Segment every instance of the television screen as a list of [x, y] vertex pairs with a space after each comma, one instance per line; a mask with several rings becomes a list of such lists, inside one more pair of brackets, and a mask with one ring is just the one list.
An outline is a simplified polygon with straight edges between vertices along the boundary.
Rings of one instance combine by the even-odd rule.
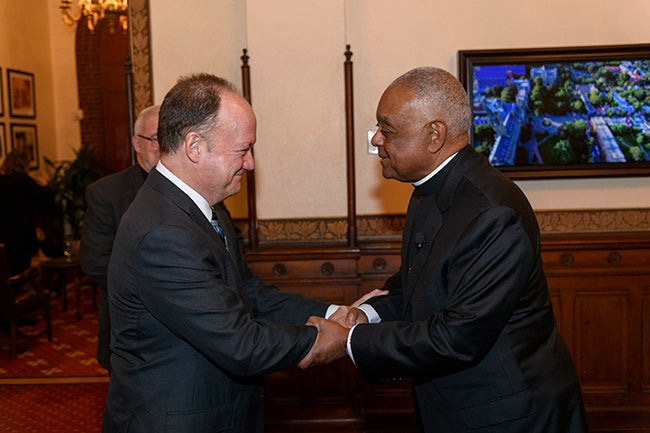
[[471, 138], [475, 150], [485, 155], [493, 165], [514, 178], [650, 175], [650, 45], [615, 46], [505, 50], [459, 50], [459, 78], [466, 88], [474, 111]]

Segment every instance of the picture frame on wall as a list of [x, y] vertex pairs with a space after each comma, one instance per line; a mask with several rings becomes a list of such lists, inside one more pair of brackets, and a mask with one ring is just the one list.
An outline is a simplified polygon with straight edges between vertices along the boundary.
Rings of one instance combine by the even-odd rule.
[[11, 69], [7, 69], [8, 96], [9, 106], [9, 113], [11, 117], [24, 118], [36, 118], [35, 90], [35, 81], [34, 74], [27, 72]]
[[7, 152], [7, 153], [13, 150], [22, 148], [27, 150], [30, 162], [29, 167], [30, 170], [35, 170], [39, 168], [39, 155], [37, 133], [37, 129], [36, 125], [11, 123], [11, 147]]
[[0, 164], [2, 164], [3, 163], [6, 156], [8, 150], [6, 142], [6, 138], [5, 125], [3, 122], [0, 122]]
[[459, 80], [463, 83], [472, 103], [471, 143], [475, 149], [487, 157], [490, 163], [512, 179], [624, 176], [650, 176], [650, 125], [647, 120], [650, 113], [650, 44], [626, 45], [511, 49], [463, 50], [458, 52]]

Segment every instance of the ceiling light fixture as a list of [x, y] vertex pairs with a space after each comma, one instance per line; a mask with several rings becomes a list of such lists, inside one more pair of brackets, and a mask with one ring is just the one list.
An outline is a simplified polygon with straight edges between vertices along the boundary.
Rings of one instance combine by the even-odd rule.
[[69, 26], [74, 26], [82, 17], [86, 17], [88, 29], [93, 33], [100, 19], [106, 18], [111, 33], [115, 32], [115, 24], [118, 23], [123, 32], [126, 33], [128, 26], [128, 0], [61, 0], [60, 8], [62, 12], [62, 18], [64, 23]]

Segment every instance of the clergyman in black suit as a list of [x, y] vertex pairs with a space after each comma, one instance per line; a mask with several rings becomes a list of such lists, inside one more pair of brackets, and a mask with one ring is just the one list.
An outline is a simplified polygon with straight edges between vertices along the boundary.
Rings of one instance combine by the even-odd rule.
[[103, 425], [103, 432], [262, 432], [264, 426], [262, 375], [295, 365], [309, 352], [317, 338], [317, 329], [304, 324], [310, 316], [346, 315], [347, 309], [281, 291], [275, 286], [263, 284], [250, 270], [244, 258], [231, 221], [221, 208], [213, 205], [238, 192], [245, 172], [254, 169], [253, 146], [256, 140], [256, 119], [251, 107], [230, 83], [215, 76], [201, 73], [181, 78], [164, 98], [160, 110], [158, 134], [162, 159], [151, 172], [120, 223], [109, 265], [108, 278], [109, 305], [112, 320], [111, 361], [112, 370]]
[[[466, 432], [551, 433], [586, 432], [582, 395], [570, 354], [557, 328], [541, 260], [539, 228], [533, 211], [522, 191], [468, 144], [471, 113], [468, 98], [461, 84], [450, 73], [430, 66], [412, 70], [395, 80], [384, 92], [377, 107], [378, 130], [371, 141], [378, 149], [383, 177], [411, 183], [415, 186], [406, 215], [400, 270], [385, 283], [390, 295], [371, 299], [352, 312], [350, 325], [360, 321], [351, 331], [333, 322], [318, 318], [308, 321], [319, 328], [319, 340], [301, 366], [323, 363], [348, 354], [368, 381], [411, 376], [419, 432], [455, 433]], [[318, 346], [322, 341], [331, 344], [321, 350]]]
[[87, 207], [81, 233], [80, 262], [83, 272], [102, 288], [101, 293], [98, 324], [97, 359], [101, 366], [110, 371], [110, 319], [107, 294], [107, 280], [108, 264], [119, 222], [145, 180], [149, 171], [158, 161], [160, 157], [157, 135], [159, 106], [154, 105], [141, 110], [134, 123], [134, 134], [132, 141], [136, 161], [134, 165], [120, 172], [106, 176], [89, 185], [86, 190]]

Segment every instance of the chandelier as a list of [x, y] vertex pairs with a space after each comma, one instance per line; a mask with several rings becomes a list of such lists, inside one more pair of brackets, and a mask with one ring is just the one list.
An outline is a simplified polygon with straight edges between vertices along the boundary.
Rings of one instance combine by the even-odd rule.
[[99, 20], [106, 18], [108, 23], [110, 32], [114, 34], [116, 21], [125, 34], [128, 28], [128, 0], [61, 0], [60, 8], [62, 12], [62, 18], [65, 25], [74, 26], [82, 17], [86, 18], [88, 29], [93, 33]]

